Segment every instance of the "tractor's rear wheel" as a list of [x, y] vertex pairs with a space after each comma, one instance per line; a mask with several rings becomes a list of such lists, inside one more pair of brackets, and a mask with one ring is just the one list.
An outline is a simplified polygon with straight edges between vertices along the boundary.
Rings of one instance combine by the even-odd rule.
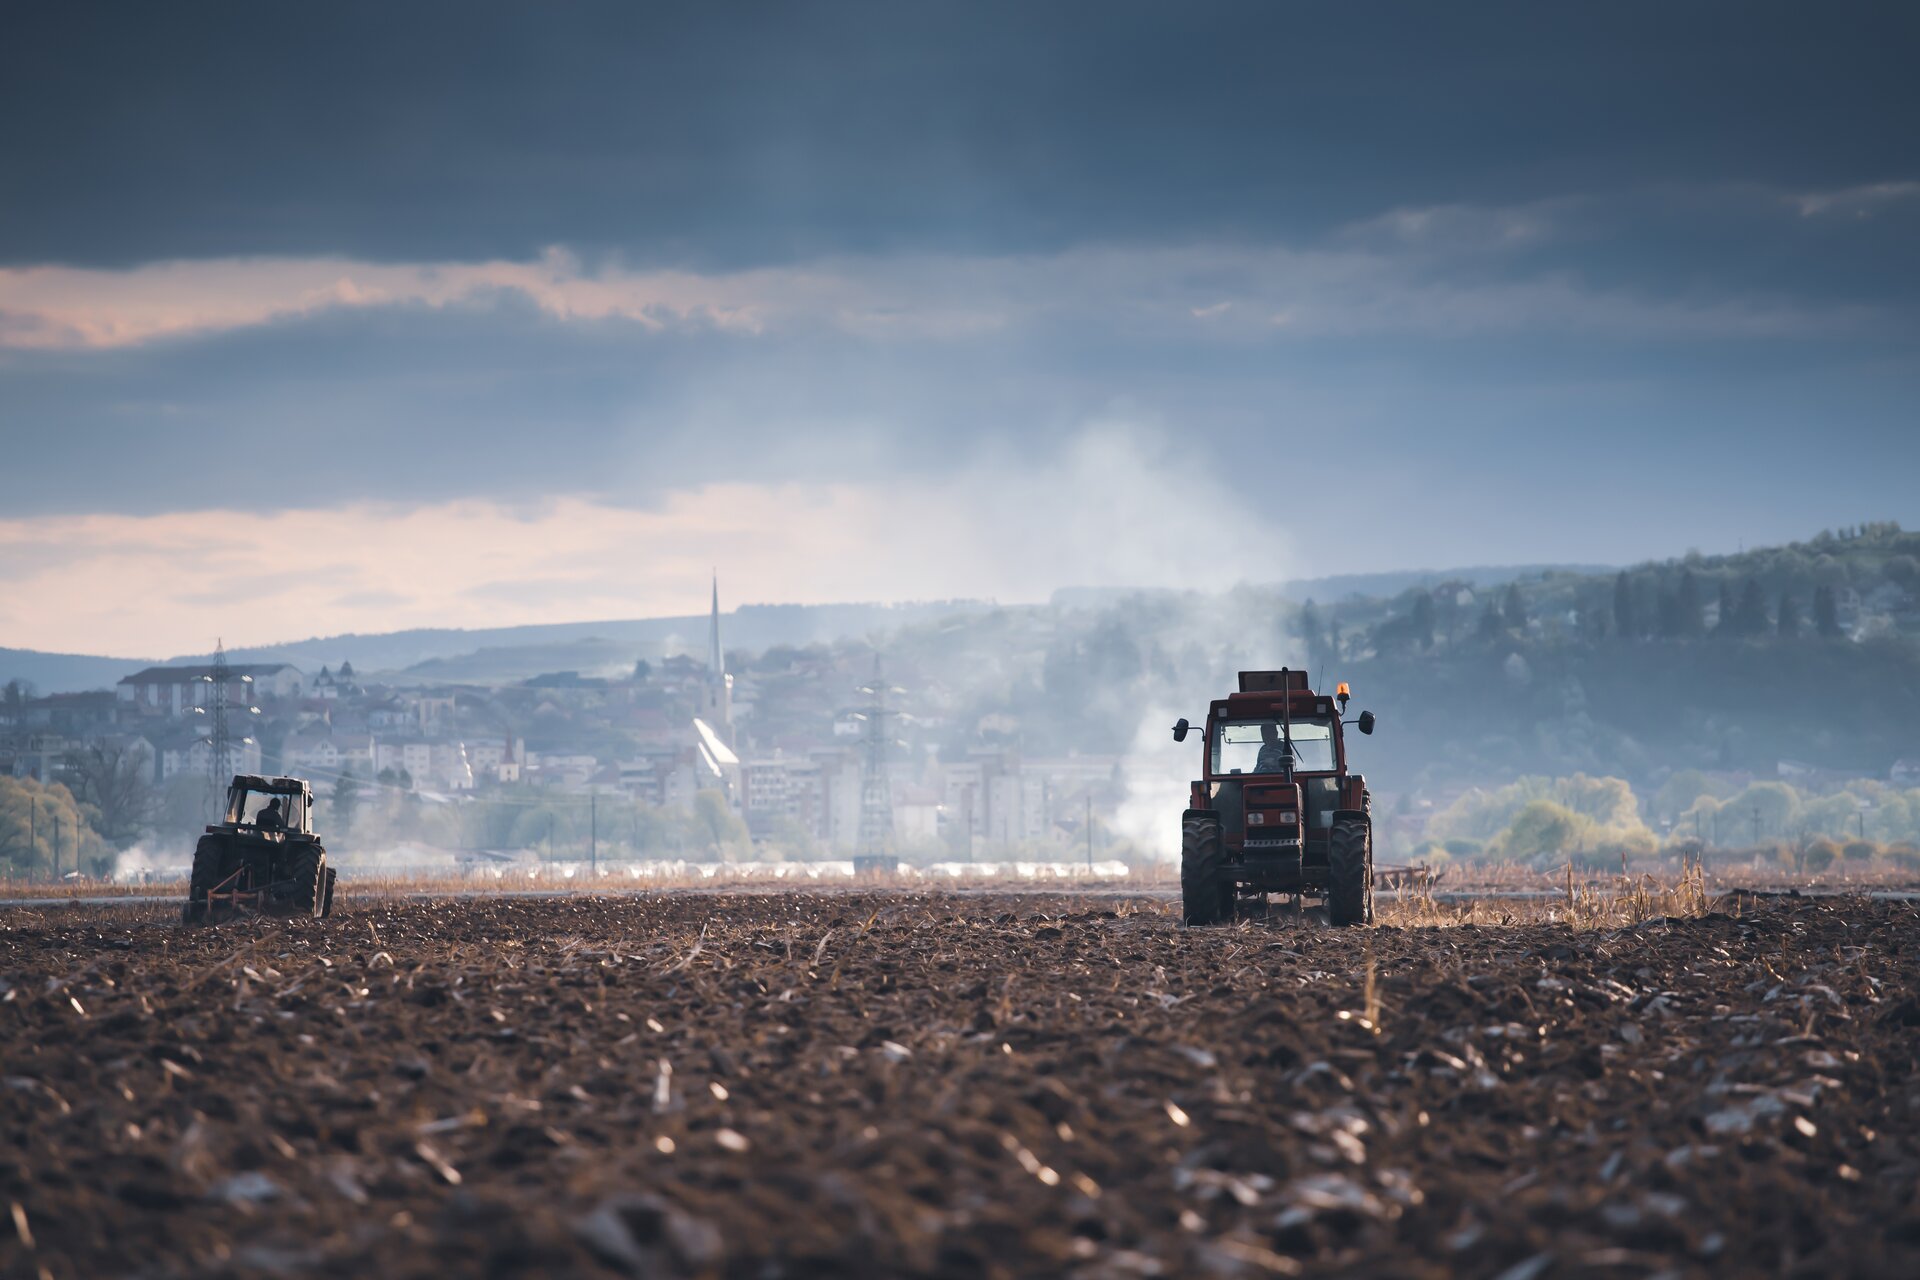
[[334, 895], [337, 871], [329, 866], [326, 870], [324, 893], [320, 914], [323, 918], [331, 915], [333, 907]]
[[1183, 917], [1188, 925], [1208, 925], [1232, 914], [1234, 885], [1226, 878], [1219, 817], [1214, 812], [1189, 810], [1183, 818], [1181, 870]]
[[225, 858], [224, 842], [218, 836], [206, 835], [200, 839], [195, 848], [190, 875], [188, 898], [183, 909], [183, 924], [198, 924], [208, 919], [210, 912], [209, 893], [223, 878]]
[[294, 913], [316, 917], [322, 914], [326, 895], [328, 871], [324, 864], [324, 850], [316, 845], [309, 845], [296, 850], [292, 862], [293, 888], [289, 900]]
[[1327, 910], [1329, 923], [1335, 926], [1352, 926], [1368, 924], [1372, 921], [1372, 883], [1370, 823], [1360, 819], [1342, 819], [1332, 824], [1329, 841]]

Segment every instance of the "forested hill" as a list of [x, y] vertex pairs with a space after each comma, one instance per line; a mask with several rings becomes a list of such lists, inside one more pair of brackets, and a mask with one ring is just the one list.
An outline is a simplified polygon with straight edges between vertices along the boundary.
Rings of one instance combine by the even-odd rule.
[[1820, 635], [1865, 640], [1900, 634], [1920, 634], [1920, 535], [1888, 522], [1823, 533], [1809, 541], [1718, 556], [1689, 555], [1606, 573], [1551, 572], [1520, 576], [1495, 594], [1463, 581], [1447, 581], [1398, 593], [1375, 610], [1347, 614], [1368, 624], [1370, 645], [1381, 652], [1431, 648], [1471, 630], [1485, 637], [1518, 631], [1537, 638], [1640, 640]]
[[1551, 574], [1482, 592], [1451, 583], [1404, 593], [1362, 617], [1351, 609], [1303, 610], [1298, 629], [1317, 661], [1340, 660], [1369, 690], [1398, 707], [1414, 742], [1438, 759], [1385, 750], [1401, 767], [1449, 772], [1525, 768], [1543, 772], [1598, 771], [1638, 777], [1685, 766], [1773, 772], [1781, 763], [1841, 772], [1883, 774], [1898, 758], [1920, 756], [1920, 536], [1890, 524], [1869, 524], [1790, 545], [1716, 557], [1693, 555], [1604, 575]]
[[1448, 578], [1382, 598], [1294, 603], [1281, 592], [1247, 587], [1221, 595], [1141, 593], [1092, 608], [1004, 611], [902, 632], [892, 643], [902, 684], [917, 678], [942, 692], [955, 744], [981, 728], [1036, 752], [1125, 751], [1167, 711], [1193, 715], [1246, 667], [1307, 666], [1319, 682], [1350, 681], [1360, 702], [1380, 713], [1381, 731], [1363, 746], [1368, 768], [1394, 789], [1490, 781], [1525, 773], [1605, 773], [1646, 781], [1685, 766], [1774, 773], [1781, 762], [1882, 777], [1897, 759], [1920, 756], [1920, 535], [1873, 523], [1785, 546], [1721, 556], [1690, 555], [1613, 572], [1547, 571], [1492, 585]]

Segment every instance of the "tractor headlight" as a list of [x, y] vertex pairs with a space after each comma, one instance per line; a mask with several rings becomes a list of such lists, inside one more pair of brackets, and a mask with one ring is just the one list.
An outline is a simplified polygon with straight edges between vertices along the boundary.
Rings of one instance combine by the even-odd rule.
[[1263, 812], [1250, 812], [1247, 816], [1247, 825], [1264, 825], [1266, 816]]

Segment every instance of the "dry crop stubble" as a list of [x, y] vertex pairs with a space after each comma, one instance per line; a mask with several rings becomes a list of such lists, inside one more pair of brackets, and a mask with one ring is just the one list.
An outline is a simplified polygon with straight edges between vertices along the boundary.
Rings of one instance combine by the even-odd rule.
[[1690, 916], [1623, 887], [1606, 899], [1503, 904], [1515, 923], [1494, 926], [1445, 904], [1406, 905], [1449, 921], [1340, 932], [1279, 918], [1188, 931], [1164, 899], [894, 892], [698, 894], [358, 903], [330, 922], [253, 921], [196, 931], [119, 910], [64, 908], [9, 917], [0, 938], [4, 1071], [0, 1194], [20, 1215], [0, 1228], [0, 1271], [65, 1276], [134, 1271], [284, 1274], [1052, 1274], [1320, 1272], [1618, 1274], [1621, 1268], [1911, 1274], [1920, 1104], [1906, 1070], [1915, 1049], [1916, 914], [1902, 903], [1773, 900]]

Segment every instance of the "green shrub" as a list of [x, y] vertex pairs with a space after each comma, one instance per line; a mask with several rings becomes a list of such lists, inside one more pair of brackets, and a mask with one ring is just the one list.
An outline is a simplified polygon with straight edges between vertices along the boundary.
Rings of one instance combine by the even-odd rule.
[[1582, 843], [1591, 823], [1565, 806], [1551, 800], [1537, 799], [1525, 804], [1514, 817], [1509, 827], [1493, 841], [1489, 848], [1501, 858], [1518, 860], [1573, 851]]

